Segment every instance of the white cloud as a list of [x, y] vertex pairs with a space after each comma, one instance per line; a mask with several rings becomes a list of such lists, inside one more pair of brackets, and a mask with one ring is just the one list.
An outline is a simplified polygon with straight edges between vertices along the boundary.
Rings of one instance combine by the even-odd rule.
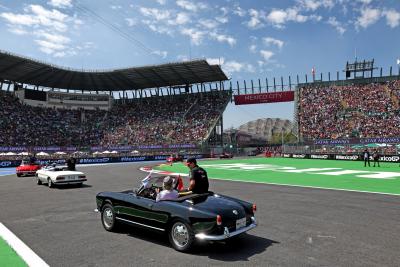
[[211, 32], [210, 35], [211, 38], [218, 41], [219, 42], [223, 43], [224, 42], [228, 43], [231, 47], [235, 45], [236, 43], [236, 39], [230, 36], [222, 34], [220, 34], [216, 32]]
[[13, 28], [14, 27], [10, 27], [9, 30], [10, 32], [15, 34], [18, 35], [25, 35], [29, 34], [29, 32], [21, 28], [17, 27]]
[[161, 5], [165, 5], [166, 4], [166, 0], [156, 0], [158, 4], [159, 3]]
[[57, 8], [61, 8], [72, 7], [72, 3], [71, 5], [72, 0], [49, 0], [51, 1], [47, 2], [48, 4]]
[[206, 59], [209, 64], [212, 65], [223, 65], [225, 60], [224, 57], [220, 57], [222, 58], [208, 58]]
[[321, 7], [328, 8], [330, 9], [334, 7], [335, 4], [333, 0], [297, 0], [301, 7], [308, 11], [309, 10], [314, 11]]
[[196, 12], [200, 10], [208, 8], [206, 7], [208, 6], [204, 3], [200, 2], [193, 2], [185, 0], [177, 0], [176, 3], [178, 6], [189, 11]]
[[248, 12], [250, 17], [251, 17], [249, 21], [246, 23], [249, 28], [251, 29], [255, 29], [259, 28], [263, 26], [263, 24], [261, 20], [261, 16], [262, 16], [261, 12], [258, 11], [254, 9], [250, 9]]
[[276, 45], [280, 50], [283, 47], [284, 43], [282, 40], [280, 40], [270, 37], [265, 37], [264, 39], [263, 37], [263, 42], [268, 45]]
[[216, 17], [215, 19], [219, 22], [223, 24], [227, 23], [229, 21], [228, 17]]
[[163, 58], [164, 59], [167, 57], [168, 53], [169, 52], [165, 51], [156, 50], [154, 51], [150, 54], [154, 54], [159, 56]]
[[153, 20], [143, 20], [142, 23], [148, 26], [151, 31], [156, 32], [162, 34], [166, 34], [172, 36], [173, 32], [172, 28], [167, 26], [161, 25], [157, 25], [153, 23]]
[[374, 0], [357, 0], [357, 1], [362, 3], [365, 4], [369, 4]]
[[125, 18], [125, 20], [128, 26], [132, 27], [133, 26], [137, 25], [138, 22], [137, 19], [133, 18]]
[[266, 20], [274, 26], [278, 28], [283, 28], [286, 23], [292, 21], [292, 22], [303, 23], [310, 20], [319, 21], [323, 18], [322, 17], [317, 15], [312, 15], [308, 16], [300, 14], [298, 9], [296, 8], [287, 8], [286, 10], [280, 9], [275, 9], [273, 10], [267, 15]]
[[179, 12], [174, 20], [170, 20], [169, 19], [168, 24], [173, 25], [182, 25], [187, 23], [190, 22], [190, 17], [187, 13], [181, 12], [180, 13]]
[[177, 58], [178, 61], [188, 61], [191, 59], [186, 55], [178, 55]]
[[122, 6], [118, 5], [111, 5], [110, 8], [114, 10], [117, 10], [122, 9]]
[[[75, 55], [78, 48], [71, 46], [71, 40], [68, 36], [68, 29], [75, 29], [84, 23], [74, 15], [75, 16], [70, 16], [55, 9], [50, 10], [38, 5], [29, 5], [24, 8], [24, 13], [20, 14], [16, 13], [1, 13], [0, 17], [8, 22], [8, 30], [13, 33], [19, 35], [30, 35], [34, 37], [34, 41], [38, 46], [39, 50], [55, 57], [61, 57]], [[58, 7], [67, 7], [70, 3], [70, 1], [53, 1], [48, 3]]]
[[274, 54], [272, 51], [266, 50], [260, 50], [260, 54], [263, 58], [265, 61], [269, 61]]
[[243, 17], [248, 13], [239, 6], [236, 6], [234, 12], [233, 10], [233, 14], [238, 15], [239, 17]]
[[228, 61], [223, 63], [222, 67], [226, 72], [231, 74], [237, 72], [251, 72], [251, 73], [255, 72], [255, 70], [254, 66], [248, 63], [236, 62], [238, 61], [231, 60], [233, 61]]
[[192, 44], [196, 45], [200, 45], [202, 42], [206, 33], [207, 32], [202, 31], [192, 28], [182, 28], [181, 30], [181, 34], [188, 36], [191, 40]]
[[249, 51], [253, 53], [255, 53], [257, 50], [257, 45], [253, 44], [249, 46]]
[[167, 10], [162, 10], [154, 8], [139, 7], [141, 8], [139, 10], [144, 16], [152, 18], [158, 21], [169, 19], [171, 15], [169, 11]]
[[346, 30], [339, 21], [337, 21], [335, 17], [330, 17], [327, 22], [328, 24], [332, 26], [342, 35], [343, 35]]
[[367, 7], [368, 8], [363, 8], [361, 11], [361, 16], [357, 18], [356, 25], [357, 29], [359, 27], [366, 28], [373, 24], [375, 24], [379, 19], [381, 15], [381, 11], [378, 9], [371, 8]]
[[388, 10], [383, 13], [386, 17], [387, 23], [391, 28], [393, 28], [397, 27], [400, 23], [400, 13], [393, 9], [389, 9], [391, 10]]
[[214, 29], [219, 25], [217, 21], [209, 19], [203, 19], [199, 21], [199, 25], [200, 24], [206, 28], [209, 29]]

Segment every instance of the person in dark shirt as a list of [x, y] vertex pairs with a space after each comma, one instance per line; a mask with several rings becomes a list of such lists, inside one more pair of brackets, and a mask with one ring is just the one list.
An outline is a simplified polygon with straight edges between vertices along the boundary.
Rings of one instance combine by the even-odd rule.
[[380, 167], [379, 160], [379, 154], [377, 149], [376, 149], [373, 154], [373, 156], [374, 164], [373, 166], [374, 168], [377, 162], [377, 166]]
[[67, 161], [66, 163], [67, 163], [68, 170], [71, 171], [76, 171], [76, 160], [75, 158], [71, 156]]
[[199, 194], [206, 193], [208, 192], [209, 184], [207, 173], [204, 169], [198, 166], [195, 158], [189, 158], [187, 161], [187, 166], [189, 167], [190, 171], [189, 178], [190, 176], [190, 184], [188, 190], [194, 192], [192, 193]]
[[368, 162], [368, 164], [369, 168], [370, 166], [370, 154], [368, 150], [369, 149], [365, 149], [363, 153], [364, 165], [365, 168]]

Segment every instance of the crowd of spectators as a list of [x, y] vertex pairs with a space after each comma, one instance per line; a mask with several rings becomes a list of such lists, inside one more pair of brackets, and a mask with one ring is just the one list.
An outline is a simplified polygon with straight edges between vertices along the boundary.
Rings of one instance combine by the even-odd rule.
[[356, 138], [381, 137], [400, 137], [400, 110], [399, 106], [400, 94], [400, 80], [383, 83], [374, 83], [343, 86], [316, 86], [300, 88], [298, 112], [299, 128], [301, 136], [305, 139], [330, 139], [355, 137]]
[[224, 110], [230, 98], [229, 92], [223, 91], [214, 91], [205, 93], [191, 94], [163, 97], [152, 97], [132, 100], [124, 104], [115, 104], [110, 111], [90, 110], [72, 110], [27, 106], [11, 93], [0, 90], [0, 146], [75, 146], [84, 147], [88, 146], [137, 145], [196, 144], [204, 140], [209, 132]]

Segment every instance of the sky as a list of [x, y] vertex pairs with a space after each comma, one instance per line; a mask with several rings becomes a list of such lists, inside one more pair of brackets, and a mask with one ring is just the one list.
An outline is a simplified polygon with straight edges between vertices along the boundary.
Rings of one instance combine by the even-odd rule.
[[[280, 81], [281, 76], [287, 84], [288, 77], [300, 76], [300, 81], [304, 81], [305, 74], [311, 77], [311, 68], [315, 69], [317, 77], [322, 73], [327, 77], [328, 72], [335, 73], [339, 70], [341, 75], [347, 61], [374, 59], [376, 67], [382, 67], [386, 73], [391, 65], [397, 71], [396, 59], [400, 58], [400, 0], [239, 0], [192, 1], [184, 0], [42, 0], [33, 1], [0, 0], [0, 49], [61, 66], [89, 70], [99, 70], [177, 62], [193, 59], [206, 59], [212, 64], [219, 64], [234, 84], [239, 81], [242, 88], [245, 79], [248, 87], [252, 79], [256, 85], [259, 78], [264, 86], [266, 78], [270, 85], [274, 76]], [[229, 104], [224, 114], [224, 127], [236, 127], [246, 122], [260, 118], [273, 118], [294, 119], [294, 102], [237, 106]]]

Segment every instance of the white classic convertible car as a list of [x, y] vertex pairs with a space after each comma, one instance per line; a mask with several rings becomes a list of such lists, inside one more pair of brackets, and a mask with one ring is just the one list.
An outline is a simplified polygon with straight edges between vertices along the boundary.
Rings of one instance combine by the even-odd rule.
[[66, 166], [54, 166], [50, 167], [46, 167], [41, 169], [36, 172], [37, 184], [40, 185], [43, 183], [47, 183], [48, 187], [52, 188], [56, 185], [75, 184], [81, 186], [84, 181], [87, 181], [85, 174], [83, 172], [75, 171], [68, 171]]

